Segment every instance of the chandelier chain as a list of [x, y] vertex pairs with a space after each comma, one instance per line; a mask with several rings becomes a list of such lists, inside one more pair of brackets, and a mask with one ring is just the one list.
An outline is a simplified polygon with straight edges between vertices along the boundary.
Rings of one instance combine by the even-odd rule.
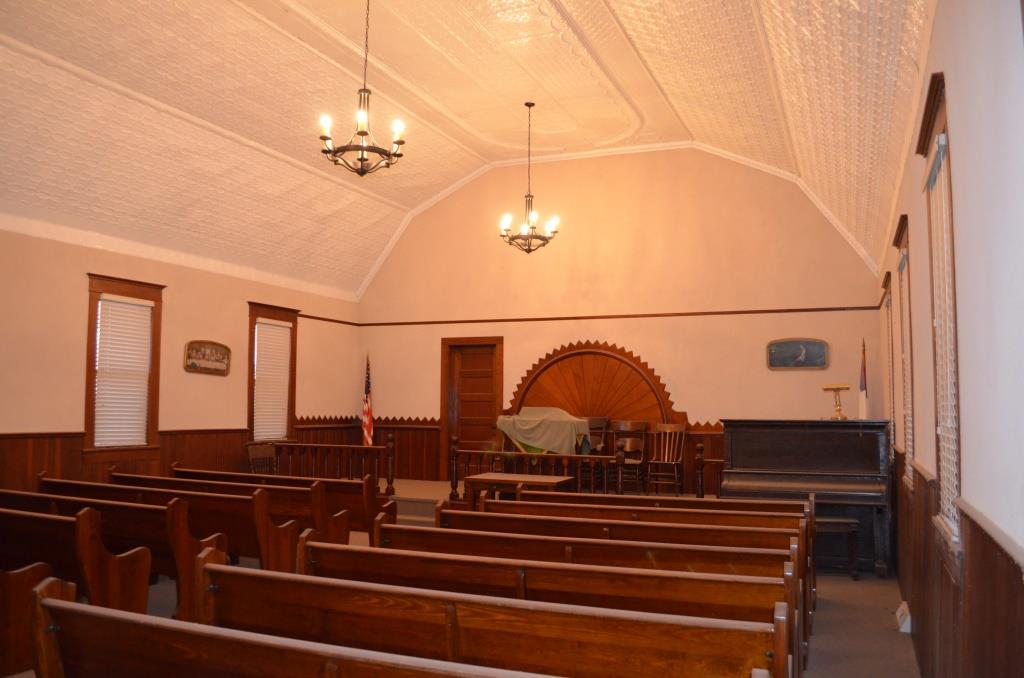
[[367, 77], [368, 53], [369, 33], [370, 9], [370, 0], [367, 0], [366, 5], [365, 27], [364, 40], [364, 57], [363, 80], [363, 89], [366, 89]]
[[532, 153], [532, 107], [528, 106], [528, 163], [527, 167], [528, 171], [528, 194], [532, 194], [531, 185], [531, 175]]

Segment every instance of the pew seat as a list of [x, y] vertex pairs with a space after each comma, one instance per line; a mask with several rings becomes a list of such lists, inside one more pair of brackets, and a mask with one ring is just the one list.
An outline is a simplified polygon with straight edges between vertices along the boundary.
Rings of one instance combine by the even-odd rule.
[[36, 588], [36, 615], [32, 630], [39, 657], [36, 672], [38, 678], [108, 678], [112, 676], [146, 676], [150, 678], [221, 678], [226, 675], [241, 678], [307, 678], [311, 676], [365, 676], [369, 678], [420, 678], [450, 676], [458, 678], [529, 678], [538, 674], [503, 671], [481, 667], [302, 641], [101, 608], [76, 603], [74, 585], [51, 577]]

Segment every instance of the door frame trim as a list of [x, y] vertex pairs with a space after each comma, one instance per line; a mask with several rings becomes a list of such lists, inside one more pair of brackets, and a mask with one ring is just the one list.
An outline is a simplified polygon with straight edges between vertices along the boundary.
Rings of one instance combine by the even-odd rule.
[[499, 414], [502, 410], [503, 398], [503, 336], [486, 336], [484, 337], [442, 337], [441, 344], [440, 399], [439, 403], [440, 443], [440, 480], [448, 479], [451, 438], [449, 431], [447, 404], [449, 393], [448, 377], [450, 369], [451, 352], [453, 348], [472, 346], [491, 345], [495, 346], [494, 361], [494, 374], [495, 400]]

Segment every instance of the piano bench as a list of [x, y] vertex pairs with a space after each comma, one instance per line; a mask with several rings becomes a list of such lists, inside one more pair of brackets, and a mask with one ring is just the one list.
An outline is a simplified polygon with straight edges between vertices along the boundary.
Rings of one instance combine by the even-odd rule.
[[858, 519], [847, 517], [824, 517], [818, 516], [815, 521], [815, 531], [816, 535], [827, 534], [847, 534], [847, 555], [849, 575], [854, 580], [858, 579], [857, 563], [859, 555], [858, 540], [860, 526]]

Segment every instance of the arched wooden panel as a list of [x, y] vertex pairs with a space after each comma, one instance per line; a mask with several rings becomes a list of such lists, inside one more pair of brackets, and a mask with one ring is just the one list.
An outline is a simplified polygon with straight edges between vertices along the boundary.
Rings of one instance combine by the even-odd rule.
[[632, 353], [616, 345], [586, 341], [563, 346], [545, 356], [530, 368], [517, 386], [510, 409], [514, 414], [527, 406], [555, 406], [577, 416], [604, 416], [614, 420], [643, 420], [651, 422], [686, 422], [686, 413], [675, 412], [671, 398], [660, 378], [648, 365]]

